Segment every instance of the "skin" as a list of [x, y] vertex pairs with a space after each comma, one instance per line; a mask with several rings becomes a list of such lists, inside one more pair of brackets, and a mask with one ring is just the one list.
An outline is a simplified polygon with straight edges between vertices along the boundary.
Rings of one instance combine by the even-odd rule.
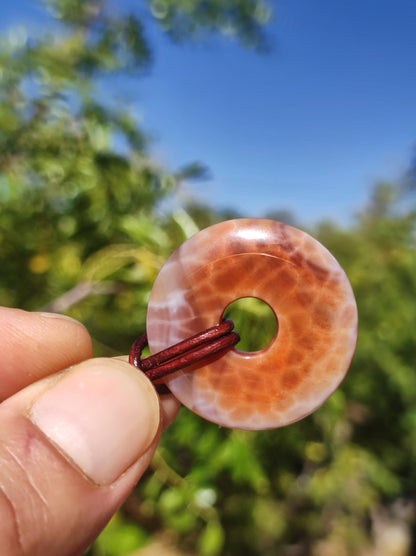
[[40, 555], [61, 556], [82, 554], [127, 497], [149, 464], [162, 432], [175, 418], [180, 404], [171, 396], [164, 396], [161, 402], [147, 378], [122, 359], [93, 359], [91, 339], [86, 329], [78, 322], [55, 315], [25, 312], [17, 309], [0, 308], [0, 385], [0, 535], [3, 554], [10, 556]]

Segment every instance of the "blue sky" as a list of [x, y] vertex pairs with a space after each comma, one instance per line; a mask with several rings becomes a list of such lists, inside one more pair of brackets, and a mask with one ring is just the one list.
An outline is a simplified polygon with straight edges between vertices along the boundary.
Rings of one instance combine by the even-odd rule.
[[[233, 207], [246, 216], [262, 216], [267, 211], [285, 209], [292, 211], [300, 222], [308, 224], [327, 218], [346, 224], [367, 200], [373, 184], [380, 179], [395, 179], [404, 171], [416, 146], [416, 2], [409, 0], [280, 0], [274, 3], [274, 18], [267, 30], [272, 48], [267, 55], [245, 50], [233, 43], [216, 40], [203, 44], [177, 45], [151, 30], [155, 59], [151, 74], [130, 84], [116, 83], [133, 104], [143, 124], [154, 137], [153, 147], [154, 155], [174, 169], [193, 160], [203, 161], [210, 169], [211, 180], [189, 185], [188, 190], [199, 199], [219, 208]], [[3, 27], [20, 20], [37, 21], [36, 0], [16, 0], [0, 7], [0, 20]]]

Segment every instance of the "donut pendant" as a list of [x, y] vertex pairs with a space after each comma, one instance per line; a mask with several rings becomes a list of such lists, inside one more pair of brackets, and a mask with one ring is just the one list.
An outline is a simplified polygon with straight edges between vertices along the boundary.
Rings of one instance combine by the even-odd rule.
[[278, 325], [276, 336], [264, 350], [246, 353], [233, 347], [221, 356], [215, 356], [166, 377], [166, 383], [173, 394], [187, 407], [204, 418], [226, 427], [254, 430], [274, 428], [290, 424], [310, 414], [326, 401], [342, 381], [349, 367], [356, 346], [358, 318], [354, 294], [345, 272], [326, 248], [305, 232], [276, 221], [260, 219], [236, 219], [214, 225], [198, 233], [179, 247], [166, 262], [156, 280], [151, 293], [147, 317], [147, 335], [150, 351], [155, 354], [205, 329], [221, 323], [227, 306], [238, 298], [255, 297], [267, 303], [275, 314]]

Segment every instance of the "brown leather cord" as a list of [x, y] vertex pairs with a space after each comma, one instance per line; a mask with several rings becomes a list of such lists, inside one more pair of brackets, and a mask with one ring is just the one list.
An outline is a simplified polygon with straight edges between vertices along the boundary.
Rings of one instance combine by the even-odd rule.
[[232, 321], [228, 319], [215, 326], [209, 328], [143, 360], [141, 357], [143, 350], [147, 345], [147, 335], [143, 333], [133, 344], [130, 352], [129, 359], [130, 363], [144, 372], [152, 382], [158, 381], [157, 388], [160, 394], [168, 390], [161, 379], [179, 370], [187, 367], [228, 349], [237, 344], [240, 339], [238, 333], [232, 331], [234, 325]]

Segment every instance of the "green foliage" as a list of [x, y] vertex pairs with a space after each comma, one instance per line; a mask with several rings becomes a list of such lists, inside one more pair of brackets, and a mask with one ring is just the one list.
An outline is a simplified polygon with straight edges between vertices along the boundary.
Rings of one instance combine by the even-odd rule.
[[111, 520], [107, 526], [97, 539], [94, 552], [98, 556], [124, 556], [130, 554], [134, 551], [144, 546], [149, 540], [147, 532], [142, 528], [136, 524], [123, 520], [121, 515], [118, 512]]
[[[312, 231], [340, 260], [352, 283], [359, 307], [360, 333], [356, 356], [345, 382], [323, 407], [307, 419], [280, 430], [257, 432], [232, 431], [214, 426], [183, 408], [176, 423], [163, 435], [161, 445], [146, 476], [89, 553], [94, 556], [126, 554], [163, 531], [185, 551], [206, 555], [298, 555], [336, 554], [357, 555], [378, 540], [377, 521], [400, 523], [410, 534], [415, 528], [416, 452], [416, 300], [416, 211], [411, 197], [402, 198], [404, 188], [383, 183], [376, 188], [368, 206], [348, 230], [325, 222]], [[203, 176], [204, 166], [195, 163], [171, 173], [149, 159], [146, 135], [131, 112], [102, 93], [102, 84], [119, 72], [139, 75], [148, 70], [153, 55], [140, 17], [120, 10], [113, 14], [106, 3], [96, 0], [50, 0], [46, 3], [56, 18], [54, 32], [46, 36], [28, 37], [21, 31], [1, 38], [0, 66], [0, 304], [66, 312], [86, 323], [94, 338], [98, 355], [126, 353], [133, 339], [144, 329], [147, 299], [158, 270], [174, 248], [201, 227], [238, 215], [192, 204], [172, 214], [161, 211], [182, 180]], [[238, 32], [242, 41], [259, 42], [260, 25], [268, 13], [262, 2], [246, 0], [154, 1], [148, 4], [156, 19], [178, 39], [198, 35], [200, 30]], [[243, 314], [233, 317], [243, 338], [253, 329], [262, 341], [265, 315], [250, 301]]]
[[165, 30], [169, 32], [174, 39], [179, 40], [200, 35], [205, 31], [211, 32], [216, 31], [225, 35], [238, 38], [246, 45], [253, 45], [259, 48], [266, 48], [266, 42], [263, 30], [264, 24], [268, 22], [271, 16], [271, 7], [263, 0], [192, 0], [147, 0], [154, 15], [162, 24]]
[[216, 521], [209, 521], [199, 539], [198, 548], [198, 553], [202, 556], [215, 556], [222, 553], [221, 552], [224, 542], [224, 532], [222, 527], [220, 523]]
[[240, 341], [235, 347], [241, 351], [252, 352], [258, 351], [267, 347], [276, 335], [278, 329], [276, 317], [270, 306], [256, 298], [250, 297], [245, 297], [237, 300], [230, 304], [225, 311], [224, 317], [232, 320], [235, 326], [235, 330], [238, 330], [240, 337]]
[[[137, 331], [144, 329], [145, 309], [150, 286], [167, 255], [185, 236], [179, 222], [172, 220], [168, 232], [162, 232], [167, 220], [154, 216], [158, 203], [170, 195], [182, 178], [158, 166], [148, 157], [146, 136], [129, 110], [112, 102], [105, 102], [97, 87], [98, 80], [116, 72], [143, 71], [150, 62], [150, 48], [144, 37], [141, 23], [132, 14], [111, 17], [101, 2], [56, 1], [47, 2], [60, 22], [55, 34], [28, 38], [23, 32], [3, 37], [0, 56], [0, 254], [2, 261], [0, 303], [32, 309], [72, 310], [72, 315], [87, 323], [99, 346], [125, 351]], [[122, 315], [115, 331], [111, 330], [111, 312]]]

